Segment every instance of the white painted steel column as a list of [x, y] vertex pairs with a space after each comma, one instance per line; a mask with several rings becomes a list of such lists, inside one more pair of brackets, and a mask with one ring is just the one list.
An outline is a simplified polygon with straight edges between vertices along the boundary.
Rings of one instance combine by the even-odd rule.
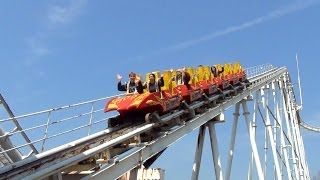
[[198, 180], [199, 173], [200, 169], [201, 161], [202, 154], [204, 141], [205, 137], [206, 125], [202, 125], [199, 129], [199, 133], [197, 142], [197, 146], [196, 149], [194, 162], [192, 172], [192, 180]]
[[[268, 134], [266, 125], [265, 124], [264, 131], [264, 169], [263, 167], [264, 178], [267, 179], [267, 166], [268, 164], [267, 165], [268, 158], [267, 160], [268, 156], [267, 158], [268, 148], [268, 137], [267, 133]], [[266, 117], [261, 117], [264, 118]]]
[[234, 148], [235, 144], [236, 134], [238, 122], [239, 115], [240, 103], [237, 103], [235, 106], [234, 118], [232, 130], [230, 142], [229, 149], [228, 159], [227, 164], [226, 174], [225, 179], [228, 180], [230, 179], [231, 170], [233, 157], [234, 152]]
[[[299, 154], [298, 153], [299, 158], [300, 172], [301, 179], [307, 179], [305, 170], [306, 168], [305, 162], [304, 153], [302, 150], [302, 145], [301, 140], [302, 142], [302, 137], [300, 133], [299, 125], [297, 117], [297, 106], [291, 102], [290, 105], [291, 114], [292, 118], [292, 123], [294, 128], [293, 131], [296, 139], [297, 147]], [[287, 87], [289, 91], [289, 98], [291, 99], [295, 99], [293, 88], [292, 84], [287, 85]], [[289, 77], [287, 78], [290, 79]], [[286, 75], [288, 76], [290, 75]]]
[[[261, 117], [264, 121], [265, 125], [264, 123], [264, 169], [263, 167], [264, 178], [267, 179], [267, 164], [268, 166], [267, 162], [268, 144], [267, 125], [265, 119], [266, 119], [265, 115], [264, 117], [261, 111], [260, 113]], [[259, 91], [261, 96], [261, 100], [263, 104], [263, 109], [264, 107], [264, 92], [262, 87]]]
[[215, 129], [215, 125], [213, 121], [212, 120], [207, 123], [209, 129], [211, 144], [212, 153], [214, 162], [215, 170], [216, 179], [219, 180], [223, 180], [223, 176], [222, 169], [221, 160], [219, 152], [218, 144]]
[[253, 162], [253, 154], [251, 151], [251, 156], [249, 162], [249, 166], [248, 171], [247, 180], [252, 180], [252, 176]]
[[304, 171], [303, 160], [300, 143], [300, 139], [298, 129], [299, 131], [299, 126], [297, 122], [296, 121], [296, 115], [293, 108], [292, 104], [290, 102], [290, 109], [291, 121], [293, 129], [292, 128], [294, 140], [296, 144], [296, 150], [298, 155], [299, 165], [298, 163], [300, 170], [300, 177], [301, 179], [305, 179], [304, 175]]
[[301, 166], [301, 170], [300, 173], [301, 179], [306, 179], [305, 167], [305, 163], [304, 154], [302, 151], [301, 138], [302, 138], [300, 132], [298, 121], [296, 117], [297, 117], [296, 112], [296, 111], [292, 105], [291, 113], [292, 111], [293, 120], [292, 124], [293, 122], [295, 129], [294, 127], [294, 131], [296, 135], [296, 139], [299, 151], [299, 157]]
[[268, 103], [268, 97], [269, 88], [266, 90], [268, 91], [267, 93], [263, 92], [265, 91], [265, 89], [261, 91], [262, 99], [262, 100], [264, 107], [266, 115], [266, 119], [265, 119], [269, 137], [271, 147], [273, 155], [274, 164], [276, 168], [276, 171], [277, 179], [280, 180], [282, 179], [280, 171], [280, 168], [278, 158], [277, 150], [275, 144], [272, 130], [272, 126], [270, 121], [268, 107], [267, 109]]
[[[287, 147], [288, 147], [285, 142], [284, 138], [284, 134], [282, 123], [282, 116], [280, 115], [281, 113], [279, 107], [279, 101], [281, 101], [281, 98], [278, 97], [278, 93], [276, 91], [276, 86], [274, 81], [272, 84], [273, 98], [276, 111], [276, 119], [278, 120], [280, 131], [280, 141], [281, 147], [280, 145], [281, 151], [281, 157], [284, 158], [286, 167], [287, 175], [288, 180], [292, 180], [291, 170], [290, 168], [290, 164], [288, 158]], [[283, 178], [283, 172], [281, 169], [282, 176]], [[278, 86], [280, 89], [280, 90], [282, 89]]]
[[300, 178], [301, 180], [302, 178], [302, 169], [300, 153], [299, 146], [297, 142], [297, 137], [295, 129], [296, 127], [295, 128], [294, 118], [292, 114], [292, 109], [290, 101], [290, 100], [287, 96], [287, 99], [289, 103], [287, 104], [289, 113], [290, 120], [289, 122], [291, 126], [292, 135], [293, 139], [294, 148], [296, 156], [296, 158], [298, 162], [297, 161], [298, 170]]
[[289, 141], [289, 143], [291, 147], [291, 151], [293, 163], [294, 168], [295, 178], [293, 179], [299, 179], [299, 171], [296, 160], [296, 157], [294, 143], [292, 139], [291, 128], [289, 121], [288, 110], [286, 99], [287, 99], [286, 94], [282, 91], [286, 91], [286, 89], [284, 87], [284, 81], [286, 80], [282, 80], [279, 82], [281, 95], [282, 98], [283, 112], [285, 116], [285, 121], [287, 128], [287, 133]]
[[[273, 110], [273, 115], [272, 117], [274, 118], [273, 127], [273, 131], [274, 141], [276, 149], [278, 149], [277, 136], [278, 132], [278, 128], [280, 128], [278, 122], [277, 115], [276, 98], [275, 100], [276, 94], [274, 86], [275, 81], [272, 81], [271, 85], [271, 89], [273, 100], [273, 102], [272, 100], [274, 106]], [[280, 151], [277, 152], [279, 152], [280, 160], [279, 169], [280, 167], [280, 174], [283, 179], [283, 167], [282, 163], [283, 161], [281, 148], [280, 146]], [[276, 173], [276, 168], [274, 164], [274, 173]], [[270, 111], [271, 111], [271, 108], [267, 109]], [[269, 96], [270, 94], [270, 89], [269, 91]], [[272, 112], [270, 112], [271, 113], [272, 115]]]
[[309, 171], [308, 166], [305, 155], [304, 143], [302, 137], [301, 135], [301, 137], [302, 149], [304, 157], [305, 169], [306, 178], [309, 179], [310, 179], [310, 175]]
[[[253, 110], [253, 114], [252, 125], [253, 135], [255, 139], [256, 134], [256, 130], [257, 126], [256, 121], [258, 113], [258, 104], [260, 101], [259, 96], [260, 98], [259, 93], [259, 91], [256, 91], [254, 101]], [[251, 157], [249, 164], [248, 174], [248, 178], [246, 179], [251, 180], [252, 180], [253, 163], [254, 158], [253, 153], [254, 152], [251, 152], [251, 156], [250, 159]]]
[[248, 108], [247, 105], [246, 100], [241, 100], [244, 113], [243, 114], [245, 117], [247, 127], [249, 135], [250, 141], [251, 146], [255, 162], [259, 179], [262, 180], [264, 179], [263, 173], [260, 160], [256, 143], [253, 133], [252, 128], [251, 122], [249, 116]]
[[300, 152], [297, 138], [296, 131], [295, 132], [296, 127], [295, 125], [294, 118], [292, 110], [293, 107], [292, 106], [290, 95], [291, 90], [287, 82], [288, 82], [289, 79], [286, 78], [286, 76], [284, 76], [284, 81], [286, 82], [284, 85], [286, 93], [285, 95], [286, 99], [286, 105], [289, 116], [289, 122], [291, 126], [292, 136], [293, 143], [292, 143], [294, 146], [295, 156], [298, 162], [296, 162], [297, 164], [298, 169], [299, 179], [303, 179], [302, 176], [303, 173], [301, 172], [303, 171], [302, 168]]
[[[303, 179], [307, 179], [306, 165], [305, 154], [303, 150], [303, 148], [302, 141], [303, 143], [302, 137], [300, 132], [300, 128], [299, 123], [297, 117], [297, 107], [292, 104], [291, 105], [292, 108], [291, 108], [293, 119], [293, 123], [295, 127], [294, 129], [296, 136], [296, 138], [299, 150], [299, 155], [300, 163], [302, 168], [301, 169], [301, 173], [303, 173], [299, 176], [302, 176]], [[292, 91], [292, 96], [294, 96], [293, 92]]]

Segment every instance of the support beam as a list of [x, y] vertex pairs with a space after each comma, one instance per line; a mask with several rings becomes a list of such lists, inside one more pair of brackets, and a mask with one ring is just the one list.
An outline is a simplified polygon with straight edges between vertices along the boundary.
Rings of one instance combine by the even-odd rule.
[[253, 133], [251, 122], [249, 116], [250, 113], [249, 113], [246, 100], [242, 100], [242, 105], [244, 113], [243, 114], [245, 117], [247, 127], [249, 135], [250, 141], [251, 146], [255, 162], [257, 170], [258, 176], [259, 179], [262, 180], [264, 179], [263, 173], [260, 160], [256, 143]]
[[191, 179], [194, 180], [198, 180], [199, 173], [200, 169], [202, 153], [203, 149], [203, 147], [205, 136], [206, 125], [202, 125], [199, 129], [199, 133], [197, 142], [197, 146], [196, 149], [194, 162], [192, 171], [192, 175]]
[[[269, 112], [267, 107], [268, 105], [268, 101], [269, 88], [265, 89], [264, 88], [261, 92], [262, 100], [264, 106], [266, 118], [265, 120], [266, 124], [266, 126], [268, 133], [273, 156], [274, 163], [276, 170], [277, 179], [280, 180], [282, 179], [280, 171], [280, 168], [278, 158], [277, 151], [273, 135], [271, 122], [270, 121]], [[267, 93], [263, 92], [265, 91], [268, 91]]]
[[231, 134], [231, 138], [229, 147], [229, 151], [227, 165], [226, 174], [225, 179], [228, 180], [230, 179], [231, 170], [233, 157], [234, 152], [234, 148], [235, 144], [236, 134], [238, 122], [239, 115], [240, 103], [237, 103], [235, 106], [234, 118], [232, 130]]
[[[255, 94], [255, 98], [253, 108], [253, 112], [252, 127], [254, 139], [255, 139], [256, 135], [256, 133], [257, 123], [256, 123], [258, 112], [259, 95], [259, 91], [256, 91]], [[251, 155], [249, 165], [248, 171], [248, 175], [247, 179], [250, 180], [252, 180], [253, 166], [253, 162], [254, 158], [253, 153], [251, 150]]]
[[[278, 93], [276, 91], [276, 85], [274, 81], [272, 84], [273, 98], [273, 100], [275, 108], [277, 122], [279, 123], [280, 141], [281, 146], [280, 144], [281, 151], [280, 151], [282, 159], [284, 159], [285, 163], [286, 170], [287, 174], [287, 178], [288, 180], [292, 180], [292, 177], [290, 165], [288, 158], [287, 145], [285, 142], [284, 135], [285, 135], [283, 130], [282, 119], [279, 103], [280, 97], [278, 97]], [[281, 169], [282, 176], [283, 178], [283, 172]], [[279, 86], [278, 88], [280, 88]]]
[[284, 84], [285, 80], [281, 80], [279, 83], [282, 100], [281, 100], [283, 108], [283, 112], [285, 116], [285, 121], [287, 132], [288, 137], [290, 146], [291, 146], [291, 150], [293, 165], [294, 175], [295, 173], [294, 179], [299, 179], [299, 172], [296, 160], [296, 157], [293, 139], [292, 140], [291, 127], [289, 121], [290, 121], [289, 119], [287, 103], [287, 98], [285, 94], [286, 88], [285, 90]]
[[[38, 150], [35, 147], [31, 142], [30, 140], [23, 129], [22, 128], [17, 120], [14, 115], [9, 106], [6, 102], [0, 92], [0, 99], [1, 103], [4, 107], [7, 112], [12, 119], [12, 121], [15, 125], [17, 129], [17, 130], [21, 131], [21, 134], [22, 136], [29, 145], [29, 146], [35, 154], [38, 154]], [[22, 158], [18, 156], [13, 159], [17, 159], [21, 158], [20, 161]]]
[[221, 160], [219, 151], [217, 138], [215, 128], [215, 123], [213, 121], [209, 121], [207, 124], [209, 129], [210, 138], [211, 142], [211, 146], [213, 158], [214, 162], [215, 170], [216, 179], [219, 180], [223, 180], [223, 176], [222, 169]]

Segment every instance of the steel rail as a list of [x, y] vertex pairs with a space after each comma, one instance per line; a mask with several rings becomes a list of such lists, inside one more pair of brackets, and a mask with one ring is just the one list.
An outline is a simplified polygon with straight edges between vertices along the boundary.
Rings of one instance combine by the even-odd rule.
[[102, 98], [94, 100], [84, 102], [70, 105], [50, 109], [37, 112], [33, 113], [31, 113], [19, 116], [15, 116], [14, 118], [8, 118], [0, 120], [0, 122], [4, 122], [9, 121], [14, 119], [18, 119], [32, 116], [42, 114], [47, 113], [64, 109], [66, 109], [79, 106], [96, 102], [103, 100], [109, 99], [112, 98], [124, 96], [126, 94], [118, 94], [120, 95], [116, 95]]
[[140, 126], [130, 127], [125, 127], [129, 124], [125, 124], [114, 128], [109, 128], [105, 130], [99, 132], [85, 137], [75, 141], [66, 144], [36, 155], [30, 157], [15, 163], [6, 166], [0, 169], [0, 179], [4, 178], [8, 178], [14, 175], [22, 172], [27, 173], [28, 169], [32, 169], [36, 166], [40, 166], [45, 163], [49, 166], [58, 162], [67, 157], [69, 158], [73, 155], [72, 153], [80, 150], [87, 146], [104, 141], [108, 141], [118, 137], [131, 131], [139, 127]]

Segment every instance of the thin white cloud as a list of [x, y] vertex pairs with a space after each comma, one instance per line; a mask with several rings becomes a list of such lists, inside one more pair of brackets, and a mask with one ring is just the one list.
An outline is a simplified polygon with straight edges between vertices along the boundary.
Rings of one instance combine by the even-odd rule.
[[34, 56], [40, 57], [48, 54], [49, 53], [49, 49], [39, 42], [37, 42], [37, 39], [29, 39], [29, 46], [32, 54], [36, 55]]
[[70, 22], [82, 12], [83, 8], [87, 3], [87, 0], [72, 0], [68, 6], [60, 6], [54, 5], [49, 8], [48, 16], [49, 22], [53, 24], [54, 25], [61, 24], [65, 24]]
[[45, 42], [45, 39], [44, 34], [40, 33], [39, 33], [31, 37], [29, 37], [25, 39], [27, 46], [27, 56], [25, 60], [25, 64], [28, 66], [32, 65], [33, 64], [43, 57], [49, 54], [50, 52], [50, 51]]
[[47, 11], [46, 24], [47, 22], [45, 29], [35, 34], [34, 36], [26, 38], [26, 40], [28, 47], [28, 52], [29, 56], [27, 57], [26, 64], [28, 65], [32, 64], [38, 60], [40, 58], [51, 53], [51, 50], [50, 50], [47, 42], [50, 38], [50, 32], [54, 30], [55, 29], [59, 28], [59, 26], [65, 25], [72, 22], [72, 21], [82, 13], [84, 8], [87, 3], [87, 0], [72, 0], [66, 5], [50, 5], [49, 9]]
[[265, 22], [285, 16], [305, 9], [313, 6], [319, 3], [320, 1], [318, 0], [299, 0], [291, 4], [290, 4], [286, 6], [270, 12], [267, 14], [263, 16], [258, 17], [251, 20], [238, 25], [228, 27], [224, 29], [216, 31], [212, 33], [193, 39], [189, 40], [170, 46], [157, 50], [154, 51], [146, 55], [142, 56], [138, 56], [132, 59], [136, 60], [151, 56], [167, 53], [185, 49], [208, 41], [213, 39], [219, 37], [235, 32], [243, 30], [254, 26]]

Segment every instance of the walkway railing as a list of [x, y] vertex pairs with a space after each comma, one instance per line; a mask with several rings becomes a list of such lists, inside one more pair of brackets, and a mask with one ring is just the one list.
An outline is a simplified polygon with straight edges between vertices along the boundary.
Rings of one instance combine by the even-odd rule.
[[[107, 127], [107, 119], [117, 114], [115, 113], [104, 113], [104, 108], [107, 101], [112, 98], [123, 96], [124, 94], [117, 95], [89, 101], [51, 109], [25, 115], [6, 118], [0, 120], [0, 126], [6, 133], [0, 136], [0, 139], [10, 138], [13, 143], [14, 141], [14, 147], [9, 149], [1, 150], [0, 156], [4, 156], [9, 152], [15, 150], [20, 151], [24, 158], [30, 155], [32, 151], [31, 147], [35, 146], [39, 153], [72, 141], [100, 131]], [[27, 134], [30, 140], [30, 142], [23, 141], [21, 134]], [[14, 121], [18, 122], [22, 128], [20, 131], [15, 126]], [[34, 146], [29, 146], [31, 144]]]
[[250, 67], [245, 69], [248, 79], [249, 78], [255, 77], [259, 75], [269, 71], [273, 69], [274, 68], [275, 68], [274, 66], [268, 63], [266, 64], [264, 64], [256, 66]]

